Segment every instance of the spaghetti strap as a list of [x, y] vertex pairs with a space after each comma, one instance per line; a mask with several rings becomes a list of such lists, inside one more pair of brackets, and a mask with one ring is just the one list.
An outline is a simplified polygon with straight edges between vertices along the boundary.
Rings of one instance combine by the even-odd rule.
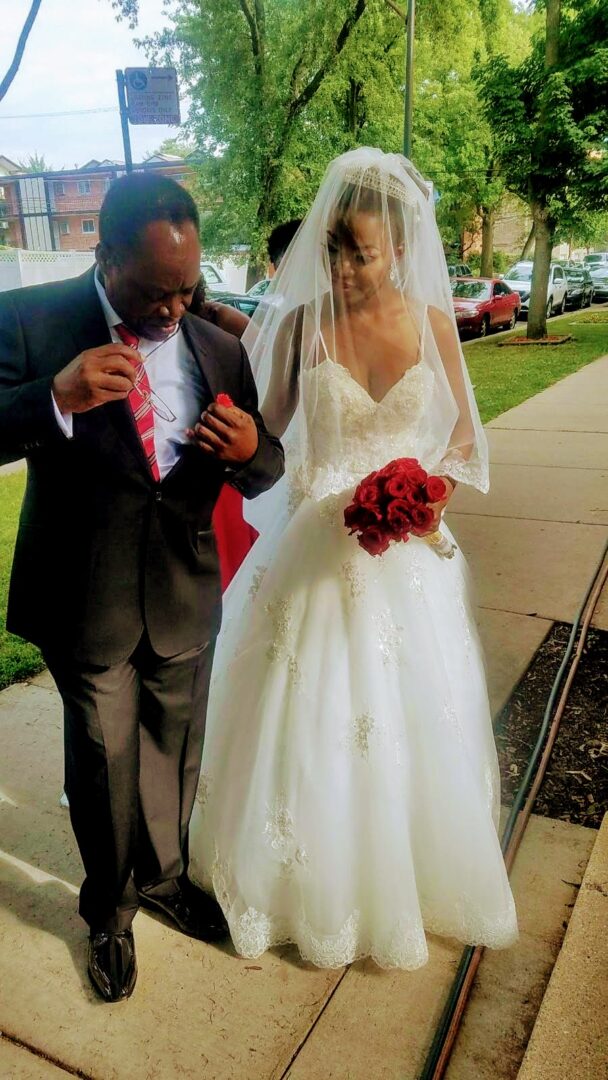
[[319, 339], [325, 353], [325, 359], [330, 360], [332, 359], [329, 354], [323, 334], [322, 330], [319, 327]]

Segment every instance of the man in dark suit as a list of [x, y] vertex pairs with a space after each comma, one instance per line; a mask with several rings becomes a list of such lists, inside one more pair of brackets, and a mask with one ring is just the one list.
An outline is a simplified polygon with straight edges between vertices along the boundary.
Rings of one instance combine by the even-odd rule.
[[248, 499], [269, 488], [283, 474], [283, 449], [262, 424], [249, 362], [238, 339], [187, 313], [200, 274], [199, 219], [191, 196], [172, 180], [136, 173], [114, 183], [101, 209], [97, 268], [76, 279], [0, 294], [0, 462], [27, 457], [28, 477], [13, 565], [7, 628], [40, 646], [62, 696], [65, 719], [66, 792], [86, 875], [80, 897], [80, 912], [90, 926], [89, 973], [96, 989], [107, 1002], [127, 998], [133, 990], [137, 971], [131, 923], [140, 903], [162, 912], [184, 932], [208, 941], [226, 934], [220, 906], [187, 881], [188, 827], [199, 774], [212, 654], [221, 616], [220, 579], [210, 516], [223, 482], [229, 482]]

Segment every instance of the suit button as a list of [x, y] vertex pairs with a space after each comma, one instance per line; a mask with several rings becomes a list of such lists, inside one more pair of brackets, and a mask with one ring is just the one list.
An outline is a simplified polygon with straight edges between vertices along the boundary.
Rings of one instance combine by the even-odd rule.
[[156, 502], [161, 502], [162, 500], [162, 493], [160, 490], [156, 490], [154, 496]]

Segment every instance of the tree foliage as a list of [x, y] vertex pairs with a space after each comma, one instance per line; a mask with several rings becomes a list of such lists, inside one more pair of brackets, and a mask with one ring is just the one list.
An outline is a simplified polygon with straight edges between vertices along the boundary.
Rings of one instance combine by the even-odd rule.
[[26, 158], [21, 160], [17, 163], [21, 171], [29, 173], [41, 173], [53, 171], [53, 166], [47, 162], [43, 155], [34, 152]]
[[[405, 5], [387, 0], [168, 0], [171, 28], [143, 41], [151, 61], [175, 63], [191, 102], [187, 131], [201, 158], [195, 190], [203, 211], [203, 240], [209, 253], [224, 253], [232, 244], [250, 244], [255, 254], [263, 251], [266, 234], [277, 223], [306, 212], [328, 161], [337, 154], [360, 143], [401, 151], [403, 128], [404, 24], [398, 12]], [[413, 158], [439, 190], [438, 219], [446, 239], [456, 240], [480, 217], [489, 224], [507, 189], [528, 196], [513, 179], [511, 149], [517, 144], [516, 160], [530, 161], [530, 118], [520, 100], [516, 72], [526, 72], [523, 97], [534, 95], [534, 80], [543, 85], [531, 47], [532, 32], [542, 24], [542, 13], [517, 8], [507, 0], [417, 0]], [[133, 26], [137, 19], [137, 0], [113, 0]], [[578, 23], [580, 67], [575, 77], [586, 82], [584, 50], [587, 37]], [[567, 115], [567, 103], [555, 87], [552, 102], [560, 108], [560, 123]], [[587, 8], [593, 0], [573, 0], [573, 7]]]
[[544, 311], [551, 249], [556, 239], [568, 237], [584, 228], [590, 212], [608, 211], [608, 0], [565, 0], [560, 14], [560, 0], [545, 0], [547, 21], [545, 30], [537, 36], [529, 56], [517, 65], [501, 55], [480, 68], [477, 81], [485, 104], [485, 110], [507, 185], [530, 205], [535, 226], [536, 247], [528, 332], [537, 337], [547, 332]]

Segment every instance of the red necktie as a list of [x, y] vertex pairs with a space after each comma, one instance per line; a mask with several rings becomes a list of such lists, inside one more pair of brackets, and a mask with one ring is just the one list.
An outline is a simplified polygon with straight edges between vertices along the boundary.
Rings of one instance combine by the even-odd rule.
[[[150, 401], [151, 388], [144, 364], [134, 356], [130, 361], [136, 372], [137, 378], [137, 383], [129, 395], [128, 400], [133, 413], [137, 429], [155, 481], [160, 482], [160, 475], [157, 460], [154, 438], [154, 413]], [[114, 328], [124, 344], [137, 351], [140, 339], [123, 324], [119, 324]]]

